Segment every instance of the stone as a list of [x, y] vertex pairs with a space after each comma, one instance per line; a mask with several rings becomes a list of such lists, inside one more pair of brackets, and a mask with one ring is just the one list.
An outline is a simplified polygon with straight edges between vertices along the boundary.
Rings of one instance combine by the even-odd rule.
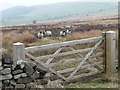
[[15, 80], [10, 80], [10, 85], [16, 85], [16, 84]]
[[48, 79], [38, 79], [34, 80], [35, 83], [43, 85], [48, 83]]
[[47, 83], [46, 88], [63, 88], [65, 87], [61, 84], [62, 83], [57, 80], [54, 81], [48, 81], [48, 85]]
[[40, 74], [44, 76], [47, 72], [48, 70], [46, 68], [39, 64], [38, 63], [36, 68], [35, 68], [39, 73], [40, 71]]
[[16, 70], [11, 73], [14, 75], [19, 74], [23, 72], [23, 70], [19, 69], [20, 70]]
[[10, 64], [4, 64], [3, 67], [6, 68], [11, 68], [13, 66]]
[[11, 86], [4, 86], [6, 87], [2, 90], [6, 89], [7, 90], [7, 89], [10, 90], [14, 90], [14, 86], [10, 85]]
[[[38, 86], [36, 83], [33, 83], [33, 82], [27, 84], [26, 87], [30, 89], [30, 88], [40, 88], [40, 90], [44, 90], [44, 86], [39, 84]], [[42, 88], [42, 89], [41, 89]]]
[[17, 74], [19, 75], [16, 75], [15, 74], [14, 79], [17, 79], [21, 77], [21, 74]]
[[26, 84], [31, 82], [32, 80], [31, 81], [30, 77], [25, 77], [23, 78], [19, 78], [17, 81], [18, 84]]
[[3, 70], [3, 67], [0, 66], [0, 70]]
[[12, 64], [13, 62], [13, 61], [12, 57], [8, 54], [3, 54], [2, 57], [2, 63], [5, 64]]
[[15, 69], [17, 65], [15, 61], [12, 65], [12, 70], [14, 70]]
[[0, 71], [0, 82], [2, 79], [2, 75]]
[[[42, 90], [45, 90], [43, 85], [39, 85], [41, 84], [37, 85], [37, 83], [34, 88], [38, 88]], [[52, 90], [53, 90], [53, 89], [52, 88]]]
[[16, 67], [12, 70], [15, 70], [22, 69], [20, 65], [16, 65]]
[[18, 59], [17, 64], [24, 64], [28, 62], [25, 60], [19, 60]]
[[17, 84], [16, 83], [15, 88], [25, 88], [25, 84]]
[[12, 78], [12, 75], [10, 74], [6, 75], [0, 75], [0, 80], [8, 80]]
[[23, 69], [25, 66], [25, 64], [20, 64], [20, 67]]
[[37, 71], [36, 71], [31, 75], [31, 79], [34, 80], [38, 78], [40, 78], [40, 73]]
[[1, 71], [1, 72], [3, 75], [10, 74], [11, 73], [11, 69], [10, 68], [6, 68]]
[[35, 83], [40, 84], [42, 83], [41, 79], [38, 79], [34, 80]]
[[47, 84], [48, 83], [48, 79], [40, 79], [41, 83], [41, 85]]
[[10, 82], [9, 80], [4, 80], [3, 83], [4, 86], [9, 86]]
[[35, 68], [36, 67], [36, 63], [29, 63], [32, 68]]
[[25, 63], [27, 63], [27, 61], [23, 60], [18, 60], [17, 63], [18, 66], [19, 64], [21, 68], [24, 68], [25, 67]]
[[26, 87], [29, 88], [35, 88], [35, 83], [31, 82], [31, 83], [26, 84]]
[[40, 75], [39, 79], [44, 79], [45, 76], [41, 75]]
[[48, 83], [48, 79], [37, 79], [34, 81], [38, 84], [39, 84], [43, 85]]
[[20, 75], [23, 77], [27, 77], [27, 75], [28, 74], [24, 73]]
[[0, 58], [0, 66], [2, 66], [2, 60]]
[[2, 85], [2, 81], [0, 81], [0, 88], [1, 90], [3, 83]]
[[29, 63], [26, 63], [24, 70], [28, 76], [31, 76], [33, 74], [34, 70]]
[[26, 77], [28, 75], [26, 73], [22, 73], [20, 74], [14, 75], [14, 79], [17, 79], [21, 77]]

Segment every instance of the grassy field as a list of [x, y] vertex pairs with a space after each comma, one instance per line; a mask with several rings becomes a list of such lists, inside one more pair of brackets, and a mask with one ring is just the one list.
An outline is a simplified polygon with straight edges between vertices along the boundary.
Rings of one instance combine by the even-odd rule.
[[72, 83], [68, 85], [65, 85], [66, 88], [118, 88], [118, 82], [116, 80], [112, 81], [114, 80], [111, 81], [106, 78], [102, 75], [101, 76], [87, 82], [82, 82], [84, 83], [79, 82], [75, 83]]

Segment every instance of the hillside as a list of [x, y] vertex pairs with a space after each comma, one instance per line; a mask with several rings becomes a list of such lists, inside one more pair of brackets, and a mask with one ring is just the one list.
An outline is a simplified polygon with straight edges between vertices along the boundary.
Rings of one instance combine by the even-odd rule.
[[89, 2], [90, 3], [76, 2], [69, 2], [64, 3], [58, 3], [46, 5], [30, 6], [31, 7], [19, 6], [13, 7], [0, 12], [0, 15], [2, 12], [2, 22], [0, 22], [4, 25], [8, 25], [21, 24], [29, 24], [33, 22], [33, 20], [36, 20], [38, 22], [42, 21], [55, 20], [70, 18], [76, 17], [91, 16], [95, 14], [103, 13], [103, 14], [108, 12], [112, 12], [117, 10], [117, 3], [115, 3], [111, 2], [113, 3], [108, 2], [110, 3], [105, 2], [101, 3], [93, 2], [95, 3]]

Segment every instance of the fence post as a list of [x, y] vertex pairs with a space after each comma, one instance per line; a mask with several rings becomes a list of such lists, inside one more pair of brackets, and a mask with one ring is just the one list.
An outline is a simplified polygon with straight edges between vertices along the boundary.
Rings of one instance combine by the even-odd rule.
[[113, 74], [116, 70], [114, 69], [116, 69], [115, 65], [116, 53], [116, 38], [115, 31], [107, 31], [105, 34], [105, 38], [106, 42], [105, 42], [106, 44], [105, 48], [106, 46], [106, 50], [105, 54], [106, 52], [105, 56], [106, 54], [105, 58], [106, 62], [104, 63], [106, 64], [105, 67], [106, 74]]
[[14, 43], [13, 46], [13, 59], [14, 61], [21, 60], [25, 60], [25, 47], [23, 43], [17, 42], [18, 43]]

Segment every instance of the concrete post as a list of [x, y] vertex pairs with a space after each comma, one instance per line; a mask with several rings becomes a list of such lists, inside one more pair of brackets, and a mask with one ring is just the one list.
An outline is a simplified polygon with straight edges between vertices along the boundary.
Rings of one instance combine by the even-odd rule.
[[14, 61], [21, 60], [25, 60], [25, 47], [23, 43], [17, 42], [18, 43], [14, 43], [13, 46], [13, 59]]
[[105, 68], [106, 70], [106, 74], [113, 74], [116, 70], [115, 64], [116, 56], [116, 36], [115, 31], [107, 31], [105, 36], [107, 37], [105, 37], [106, 43], [105, 41], [106, 45], [105, 48], [106, 46], [106, 53], [105, 51], [106, 55], [105, 53], [106, 57], [105, 55], [106, 64], [105, 62], [106, 66]]

